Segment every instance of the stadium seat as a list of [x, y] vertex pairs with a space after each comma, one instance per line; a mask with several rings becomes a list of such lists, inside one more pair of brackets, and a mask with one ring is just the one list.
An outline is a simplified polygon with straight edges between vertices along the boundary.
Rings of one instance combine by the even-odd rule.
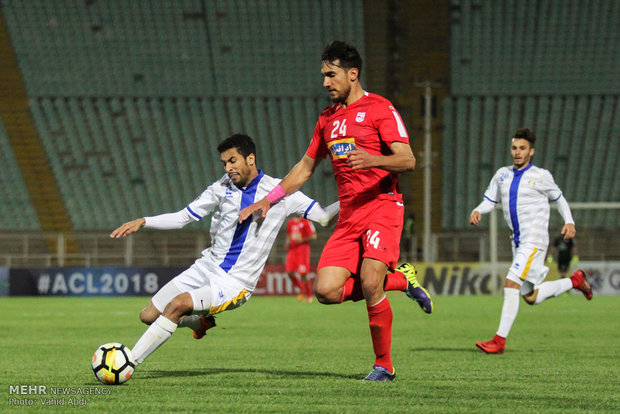
[[539, 8], [525, 2], [472, 2], [468, 0], [459, 0], [450, 3], [451, 22], [451, 69], [452, 93], [467, 95], [483, 93], [518, 95], [535, 91], [535, 95], [550, 94], [560, 94], [566, 91], [576, 94], [601, 94], [618, 93], [620, 89], [620, 77], [616, 76], [618, 64], [617, 52], [620, 39], [617, 17], [620, 13], [620, 6], [615, 2], [570, 2], [566, 4], [559, 2], [535, 2]]
[[12, 148], [3, 125], [0, 120], [0, 164], [2, 167], [2, 173], [0, 176], [0, 212], [0, 229], [14, 231], [40, 230], [38, 219], [33, 207], [25, 184]]
[[[444, 103], [444, 120], [446, 127], [444, 131], [442, 200], [444, 204], [442, 221], [444, 228], [466, 229], [469, 212], [481, 201], [484, 190], [493, 174], [500, 166], [512, 164], [509, 153], [509, 137], [517, 127], [527, 126], [533, 129], [539, 138], [536, 145], [537, 150], [533, 162], [537, 165], [550, 170], [569, 202], [600, 201], [613, 200], [615, 186], [618, 181], [616, 169], [610, 166], [617, 162], [617, 151], [611, 147], [617, 145], [618, 123], [613, 113], [618, 97], [593, 95], [545, 96], [449, 96]], [[606, 217], [608, 225], [616, 222], [617, 213], [612, 211], [573, 211], [574, 218], [584, 227], [599, 227], [605, 224], [601, 219]], [[552, 218], [552, 225], [558, 225], [556, 218]], [[482, 228], [488, 224], [483, 220]]]

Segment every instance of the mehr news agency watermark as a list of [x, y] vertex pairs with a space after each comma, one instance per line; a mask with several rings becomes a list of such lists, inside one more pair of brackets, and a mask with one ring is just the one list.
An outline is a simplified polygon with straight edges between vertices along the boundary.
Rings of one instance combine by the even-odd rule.
[[9, 385], [8, 390], [9, 397], [8, 402], [8, 406], [86, 406], [88, 402], [88, 397], [98, 395], [111, 395], [111, 387], [97, 387], [93, 386], [81, 387], [61, 387], [42, 385]]

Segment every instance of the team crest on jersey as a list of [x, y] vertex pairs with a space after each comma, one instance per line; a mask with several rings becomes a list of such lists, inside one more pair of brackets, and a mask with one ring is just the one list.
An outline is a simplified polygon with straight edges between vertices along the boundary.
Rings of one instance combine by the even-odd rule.
[[229, 186], [226, 190], [225, 195], [226, 198], [232, 198], [233, 196], [233, 195], [232, 191], [230, 187]]
[[535, 178], [534, 180], [533, 178], [528, 181], [528, 185], [530, 188], [534, 188], [536, 184]]
[[366, 113], [364, 112], [358, 112], [356, 115], [356, 119], [355, 117], [356, 122], [360, 123], [364, 121]]
[[330, 151], [333, 159], [340, 159], [347, 158], [349, 153], [355, 149], [355, 138], [342, 138], [327, 143], [328, 148]]

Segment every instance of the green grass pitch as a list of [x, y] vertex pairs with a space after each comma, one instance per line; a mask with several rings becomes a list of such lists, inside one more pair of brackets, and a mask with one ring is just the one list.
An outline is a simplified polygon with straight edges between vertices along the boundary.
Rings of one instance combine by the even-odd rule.
[[[255, 297], [239, 309], [218, 315], [218, 326], [197, 342], [188, 329], [178, 329], [174, 336], [139, 367], [132, 379], [120, 387], [99, 385], [90, 368], [91, 355], [99, 344], [118, 340], [131, 348], [145, 329], [137, 315], [149, 298], [0, 298], [0, 375], [2, 412], [51, 411], [63, 412], [78, 409], [74, 404], [95, 412], [244, 412], [248, 413], [271, 412], [379, 413], [410, 412], [446, 413], [465, 412], [618, 412], [620, 405], [620, 300], [616, 297], [596, 297], [589, 303], [581, 296], [564, 295], [534, 307], [522, 303], [504, 355], [485, 355], [475, 348], [474, 341], [491, 339], [497, 327], [502, 296], [435, 297], [435, 313], [427, 315], [401, 293], [389, 295], [394, 315], [392, 354], [398, 378], [392, 383], [367, 383], [360, 380], [370, 371], [373, 357], [366, 312], [362, 302], [330, 306], [298, 303], [293, 297], [277, 298]], [[18, 385], [104, 390], [105, 394], [62, 396], [10, 393], [11, 387]], [[18, 405], [10, 398], [36, 400], [33, 406]], [[52, 398], [65, 405], [42, 406], [40, 400]]]

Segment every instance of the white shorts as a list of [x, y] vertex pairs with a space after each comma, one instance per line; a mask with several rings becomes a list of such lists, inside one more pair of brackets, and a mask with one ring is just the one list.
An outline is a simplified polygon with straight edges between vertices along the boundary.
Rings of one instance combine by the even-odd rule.
[[539, 286], [547, 276], [549, 269], [545, 264], [546, 251], [530, 245], [522, 245], [513, 250], [513, 260], [508, 273], [507, 278], [522, 286], [521, 294], [528, 294]]
[[216, 264], [210, 262], [204, 258], [200, 258], [189, 268], [177, 276], [161, 288], [152, 298], [153, 305], [161, 312], [172, 299], [182, 293], [188, 292], [192, 298], [194, 306], [194, 313], [207, 314], [215, 314], [236, 308], [248, 301], [252, 294], [238, 282], [229, 276]]

